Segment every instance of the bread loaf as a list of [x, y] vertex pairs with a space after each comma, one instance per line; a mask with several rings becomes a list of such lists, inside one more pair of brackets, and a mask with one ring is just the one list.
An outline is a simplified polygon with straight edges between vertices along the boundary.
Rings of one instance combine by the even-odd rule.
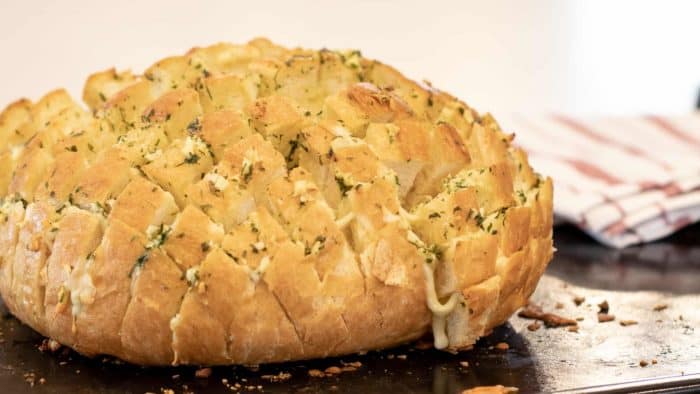
[[8, 106], [0, 116], [0, 292], [10, 312], [35, 330], [86, 355], [108, 354], [142, 365], [195, 364], [254, 364], [331, 356], [383, 348], [414, 340], [432, 330], [437, 349], [466, 350], [526, 302], [552, 256], [552, 182], [533, 172], [525, 155], [490, 115], [481, 115], [459, 100], [426, 84], [415, 83], [385, 64], [362, 57], [359, 51], [287, 49], [257, 38], [245, 45], [218, 44], [161, 60], [139, 75], [109, 70], [89, 76], [83, 92], [87, 110], [62, 90], [53, 91], [34, 103], [23, 99]]

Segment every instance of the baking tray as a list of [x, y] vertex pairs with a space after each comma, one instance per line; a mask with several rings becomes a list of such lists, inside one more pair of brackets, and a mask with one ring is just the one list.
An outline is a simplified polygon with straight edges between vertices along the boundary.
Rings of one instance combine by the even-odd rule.
[[[209, 378], [195, 378], [196, 367], [145, 368], [129, 365], [107, 357], [88, 359], [64, 349], [54, 353], [39, 350], [43, 338], [10, 316], [4, 306], [0, 304], [0, 393], [135, 393], [172, 391], [202, 393], [267, 392], [457, 393], [469, 387], [500, 384], [519, 388], [520, 392], [692, 392], [700, 388], [700, 225], [694, 225], [663, 241], [619, 251], [601, 247], [573, 227], [556, 227], [555, 238], [558, 251], [531, 300], [546, 311], [579, 320], [577, 333], [565, 327], [528, 330], [531, 320], [515, 316], [477, 344], [473, 350], [454, 355], [433, 350], [421, 350], [413, 344], [393, 349], [339, 358], [254, 367], [214, 367]], [[353, 362], [361, 363], [357, 370], [324, 377], [309, 377], [309, 370], [348, 366]], [[597, 315], [601, 301], [607, 301], [615, 320], [599, 324]], [[274, 382], [271, 375], [291, 374], [289, 380]], [[635, 320], [637, 324], [622, 326], [621, 320]], [[573, 300], [577, 297], [586, 297], [578, 306]]]

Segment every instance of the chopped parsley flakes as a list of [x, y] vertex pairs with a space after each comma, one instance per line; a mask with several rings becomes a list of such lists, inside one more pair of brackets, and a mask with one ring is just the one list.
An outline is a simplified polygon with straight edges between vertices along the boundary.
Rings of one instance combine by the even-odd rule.
[[348, 183], [345, 178], [339, 175], [335, 175], [335, 179], [341, 192], [342, 196], [346, 196], [349, 190], [350, 191], [353, 187], [353, 185]]
[[191, 164], [195, 164], [199, 161], [200, 157], [200, 156], [193, 152], [190, 152], [185, 158], [184, 163]]

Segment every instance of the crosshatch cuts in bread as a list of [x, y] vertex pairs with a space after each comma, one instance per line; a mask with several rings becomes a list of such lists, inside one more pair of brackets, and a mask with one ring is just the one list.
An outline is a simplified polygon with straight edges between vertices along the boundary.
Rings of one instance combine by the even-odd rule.
[[0, 293], [12, 313], [35, 330], [87, 355], [108, 354], [143, 365], [192, 364], [252, 364], [331, 356], [383, 348], [413, 340], [432, 330], [437, 348], [466, 350], [526, 302], [552, 255], [552, 182], [534, 173], [525, 155], [489, 114], [481, 115], [459, 100], [428, 85], [413, 82], [389, 66], [363, 57], [358, 51], [287, 49], [260, 38], [243, 45], [219, 44], [161, 60], [139, 75], [111, 70], [89, 76], [83, 92], [87, 110], [62, 90], [53, 91], [34, 103], [24, 99], [9, 105], [0, 116]]

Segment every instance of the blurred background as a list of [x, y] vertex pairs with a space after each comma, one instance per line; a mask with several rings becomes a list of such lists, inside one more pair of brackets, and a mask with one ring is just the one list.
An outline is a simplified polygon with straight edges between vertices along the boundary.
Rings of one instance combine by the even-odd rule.
[[700, 53], [698, 49], [700, 1], [569, 1], [565, 0], [475, 1], [285, 1], [212, 1], [200, 2], [172, 0], [103, 2], [82, 0], [66, 2], [28, 1], [3, 1], [0, 7], [0, 45], [2, 49], [0, 107], [23, 95], [35, 99], [50, 89], [63, 86], [79, 97], [86, 75], [113, 66], [141, 71], [156, 59], [219, 41], [244, 42], [255, 36], [266, 36], [282, 44], [321, 48], [361, 48], [364, 54], [393, 65], [415, 79], [430, 79], [435, 85], [462, 98], [477, 109], [497, 114], [555, 112], [586, 114], [686, 113], [695, 105], [700, 84]]

